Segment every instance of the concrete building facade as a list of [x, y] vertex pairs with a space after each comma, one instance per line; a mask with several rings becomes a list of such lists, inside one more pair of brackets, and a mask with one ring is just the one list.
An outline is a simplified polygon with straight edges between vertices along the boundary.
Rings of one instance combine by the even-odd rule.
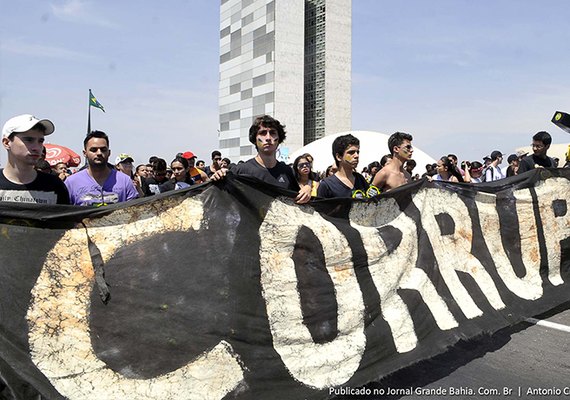
[[286, 125], [287, 140], [281, 147], [280, 159], [287, 160], [288, 154], [308, 143], [325, 135], [350, 130], [351, 116], [351, 0], [221, 0], [220, 20], [219, 147], [223, 155], [234, 161], [251, 158], [256, 152], [248, 137], [248, 131], [255, 117], [264, 114], [272, 115]]

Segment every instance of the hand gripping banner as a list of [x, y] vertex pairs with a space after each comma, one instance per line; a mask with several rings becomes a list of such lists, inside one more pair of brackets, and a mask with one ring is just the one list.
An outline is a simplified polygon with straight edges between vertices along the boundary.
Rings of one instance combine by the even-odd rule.
[[296, 205], [289, 192], [246, 178], [236, 178], [99, 209], [0, 203], [0, 398], [85, 399], [325, 399], [332, 388], [361, 386], [442, 352], [459, 341], [495, 331], [562, 304], [568, 299], [570, 259], [570, 218], [568, 212], [570, 169], [541, 169], [501, 181], [477, 185], [419, 181], [367, 201], [344, 199], [316, 200], [307, 205]]

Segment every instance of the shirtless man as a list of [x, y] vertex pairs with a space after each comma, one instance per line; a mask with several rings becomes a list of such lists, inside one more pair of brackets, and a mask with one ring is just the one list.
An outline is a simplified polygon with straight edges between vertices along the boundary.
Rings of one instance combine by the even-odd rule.
[[[412, 181], [411, 176], [404, 168], [404, 163], [412, 158], [413, 150], [411, 143], [413, 137], [409, 134], [401, 132], [396, 132], [389, 137], [388, 146], [392, 157], [392, 161], [384, 167], [376, 174], [372, 184], [379, 193], [388, 191]], [[371, 186], [371, 190], [375, 190]]]

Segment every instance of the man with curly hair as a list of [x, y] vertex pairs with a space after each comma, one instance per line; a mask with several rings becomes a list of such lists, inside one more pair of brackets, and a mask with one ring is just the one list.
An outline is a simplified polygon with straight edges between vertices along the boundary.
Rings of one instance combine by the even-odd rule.
[[[284, 163], [277, 160], [276, 153], [279, 146], [286, 138], [285, 126], [276, 119], [266, 114], [255, 119], [249, 131], [249, 141], [256, 146], [257, 151], [257, 155], [253, 158], [232, 168], [231, 173], [235, 175], [250, 176], [270, 184], [298, 192], [295, 201], [300, 204], [308, 202], [311, 198], [310, 189], [305, 188], [300, 189], [291, 168]], [[214, 173], [210, 178], [215, 181], [221, 179], [228, 173], [228, 169], [222, 168]]]

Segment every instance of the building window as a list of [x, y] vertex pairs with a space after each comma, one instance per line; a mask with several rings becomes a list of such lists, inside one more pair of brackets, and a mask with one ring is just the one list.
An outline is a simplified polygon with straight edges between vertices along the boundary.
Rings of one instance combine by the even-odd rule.
[[242, 18], [242, 28], [247, 25], [253, 22], [253, 13], [251, 13]]
[[248, 99], [252, 97], [252, 89], [248, 89], [241, 92], [241, 100], [243, 100]]
[[231, 121], [240, 119], [240, 111], [238, 110], [239, 111], [234, 111], [229, 113], [229, 120]]
[[239, 146], [240, 142], [240, 139], [238, 138], [233, 138], [229, 139], [226, 139], [220, 140], [220, 147], [223, 148], [230, 148]]
[[241, 88], [241, 83], [237, 83], [239, 84], [231, 85], [230, 88], [230, 94], [234, 94], [240, 92]]
[[230, 32], [230, 26], [229, 26], [225, 28], [220, 31], [220, 38], [223, 38], [230, 34], [231, 30]]
[[231, 52], [227, 52], [227, 53], [221, 55], [220, 58], [220, 64], [222, 64], [230, 60], [231, 58]]
[[240, 156], [254, 155], [253, 154], [253, 147], [252, 145], [249, 145], [245, 146], [241, 146], [240, 149]]

